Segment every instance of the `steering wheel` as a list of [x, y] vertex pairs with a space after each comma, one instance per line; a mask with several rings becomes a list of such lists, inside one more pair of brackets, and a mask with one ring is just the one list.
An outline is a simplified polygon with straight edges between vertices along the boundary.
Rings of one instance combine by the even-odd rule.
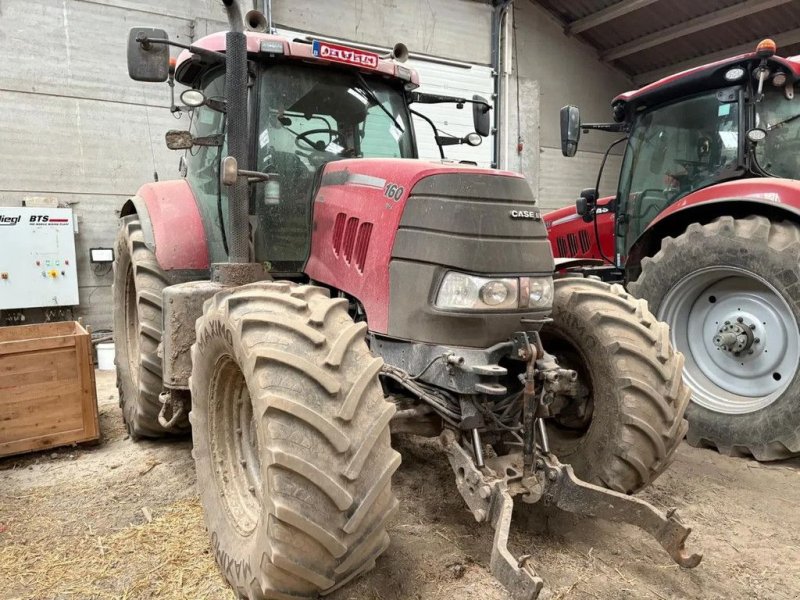
[[[319, 128], [317, 129], [312, 129], [296, 135], [295, 143], [298, 148], [305, 150], [310, 150], [322, 152], [326, 152], [327, 146], [334, 142], [339, 142], [339, 135], [337, 131], [330, 128]], [[326, 132], [329, 136], [329, 140], [327, 144], [321, 140], [314, 142], [308, 138], [312, 135], [325, 134]]]

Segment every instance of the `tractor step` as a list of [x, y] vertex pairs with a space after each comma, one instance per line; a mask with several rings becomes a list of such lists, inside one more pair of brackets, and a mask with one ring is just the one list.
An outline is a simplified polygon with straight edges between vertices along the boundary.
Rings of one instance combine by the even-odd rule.
[[679, 566], [692, 569], [700, 563], [702, 555], [685, 551], [685, 542], [691, 531], [680, 520], [674, 508], [663, 514], [645, 501], [582, 481], [576, 477], [571, 466], [562, 464], [553, 454], [541, 454], [536, 463], [536, 470], [533, 476], [524, 477], [522, 453], [516, 453], [496, 458], [486, 458], [486, 467], [479, 471], [471, 457], [459, 443], [455, 433], [448, 429], [441, 434], [440, 440], [456, 477], [457, 488], [478, 522], [489, 521], [495, 531], [490, 562], [491, 572], [508, 590], [513, 600], [535, 600], [544, 588], [543, 580], [536, 575], [527, 554], [515, 559], [507, 545], [515, 496], [519, 495], [524, 503], [534, 503], [540, 501], [565, 511], [634, 525], [651, 534]]

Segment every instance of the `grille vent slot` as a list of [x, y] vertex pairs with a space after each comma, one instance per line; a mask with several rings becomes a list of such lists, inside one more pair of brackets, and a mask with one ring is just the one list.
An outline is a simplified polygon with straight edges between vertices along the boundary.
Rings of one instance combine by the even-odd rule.
[[582, 252], [584, 253], [588, 253], [591, 247], [588, 233], [584, 230], [579, 231], [579, 240]]
[[373, 224], [365, 222], [360, 225], [355, 246], [355, 265], [359, 272], [363, 272], [371, 235]]
[[341, 247], [342, 243], [346, 220], [346, 213], [338, 213], [335, 220], [332, 239], [333, 250], [336, 256], [338, 257], [341, 251]]
[[578, 249], [577, 238], [574, 233], [567, 234], [567, 240], [570, 252], [570, 256], [576, 256]]
[[560, 236], [556, 238], [557, 247], [560, 257], [567, 257], [567, 246], [565, 238]]
[[359, 219], [351, 216], [347, 221], [345, 228], [342, 248], [343, 256], [347, 263], [351, 262], [354, 247], [356, 239], [356, 235], [359, 223]]

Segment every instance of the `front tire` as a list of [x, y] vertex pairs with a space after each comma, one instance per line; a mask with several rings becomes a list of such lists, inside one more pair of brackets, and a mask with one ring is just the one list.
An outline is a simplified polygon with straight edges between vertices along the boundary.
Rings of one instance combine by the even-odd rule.
[[687, 412], [689, 422], [688, 441], [695, 446], [715, 447], [725, 455], [752, 455], [759, 461], [778, 460], [800, 454], [800, 368], [800, 349], [798, 342], [800, 315], [800, 227], [790, 222], [773, 222], [760, 215], [737, 219], [725, 215], [704, 226], [694, 222], [681, 236], [664, 238], [660, 251], [654, 257], [643, 259], [641, 276], [629, 286], [632, 293], [648, 300], [654, 311], [670, 325], [674, 344], [686, 355], [685, 379], [692, 390], [692, 402]]
[[[162, 338], [162, 291], [169, 283], [154, 254], [145, 244], [140, 221], [137, 215], [122, 217], [116, 243], [112, 293], [116, 371], [119, 400], [127, 430], [132, 439], [161, 437], [170, 434], [157, 421], [162, 405], [158, 398], [162, 388], [162, 361], [158, 354], [158, 348]], [[172, 431], [185, 431], [189, 424], [185, 419]]]
[[631, 297], [621, 286], [590, 279], [568, 277], [556, 280], [552, 321], [542, 329], [541, 336], [545, 350], [556, 357], [561, 367], [577, 370], [583, 395], [574, 406], [581, 411], [546, 420], [551, 447], [560, 460], [571, 465], [579, 478], [623, 493], [635, 493], [648, 485], [669, 466], [687, 427], [683, 415], [689, 400], [689, 391], [680, 378], [684, 358], [670, 345], [668, 328], [651, 314], [645, 302]]
[[276, 282], [262, 282], [220, 292], [206, 303], [204, 315], [196, 322], [197, 340], [192, 349], [193, 371], [190, 381], [192, 400], [191, 421], [198, 486], [213, 550], [226, 579], [240, 596], [253, 600], [271, 598], [309, 598], [334, 589], [371, 568], [390, 542], [384, 526], [398, 504], [391, 490], [391, 476], [400, 463], [400, 455], [390, 447], [389, 422], [396, 408], [384, 399], [378, 376], [383, 361], [371, 355], [364, 340], [366, 324], [352, 322], [346, 300], [329, 298], [324, 288]]

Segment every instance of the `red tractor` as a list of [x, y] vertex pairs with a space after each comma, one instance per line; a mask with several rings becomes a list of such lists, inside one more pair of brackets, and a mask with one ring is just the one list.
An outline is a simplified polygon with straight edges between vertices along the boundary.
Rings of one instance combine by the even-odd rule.
[[[620, 287], [574, 276], [553, 279], [553, 259], [544, 225], [527, 181], [514, 173], [418, 160], [410, 106], [428, 102], [472, 103], [476, 133], [489, 134], [489, 108], [484, 101], [417, 93], [417, 74], [397, 60], [406, 53], [401, 45], [391, 57], [317, 40], [286, 39], [269, 34], [260, 12], [241, 16], [236, 0], [224, 0], [232, 31], [205, 37], [189, 47], [169, 40], [163, 30], [134, 28], [128, 44], [129, 73], [137, 81], [176, 81], [189, 87], [173, 110], [191, 112], [191, 131], [169, 131], [168, 146], [186, 149], [184, 179], [146, 184], [122, 207], [114, 276], [115, 331], [120, 401], [132, 439], [191, 430], [199, 491], [215, 557], [231, 586], [244, 598], [306, 598], [335, 589], [372, 567], [390, 542], [385, 528], [397, 504], [390, 481], [402, 458], [392, 447], [390, 433], [438, 436], [453, 468], [458, 489], [475, 518], [496, 528], [490, 569], [518, 600], [535, 599], [543, 585], [529, 560], [512, 556], [506, 546], [514, 498], [637, 525], [652, 534], [678, 564], [693, 568], [701, 559], [683, 548], [689, 531], [671, 510], [664, 514], [630, 494], [650, 484], [669, 464], [686, 427], [683, 415], [690, 394], [681, 381], [682, 356], [672, 350], [667, 327]], [[437, 134], [438, 144], [481, 142], [474, 133], [459, 139]], [[169, 45], [185, 49], [172, 67], [169, 61]]]
[[692, 391], [687, 441], [696, 446], [711, 446], [728, 455], [750, 454], [758, 460], [774, 460], [800, 454], [800, 344], [798, 340], [800, 317], [800, 154], [800, 100], [794, 100], [800, 74], [800, 57], [784, 58], [775, 55], [775, 43], [765, 39], [755, 51], [686, 71], [616, 97], [612, 102], [613, 124], [581, 124], [577, 107], [562, 108], [562, 153], [574, 156], [581, 130], [596, 129], [623, 133], [627, 141], [616, 196], [598, 200], [597, 188], [584, 190], [575, 207], [555, 211], [544, 216], [555, 256], [593, 260], [605, 266], [591, 269], [609, 279], [624, 279], [632, 294], [647, 300], [655, 315], [670, 326], [673, 345], [685, 355], [684, 379]]

